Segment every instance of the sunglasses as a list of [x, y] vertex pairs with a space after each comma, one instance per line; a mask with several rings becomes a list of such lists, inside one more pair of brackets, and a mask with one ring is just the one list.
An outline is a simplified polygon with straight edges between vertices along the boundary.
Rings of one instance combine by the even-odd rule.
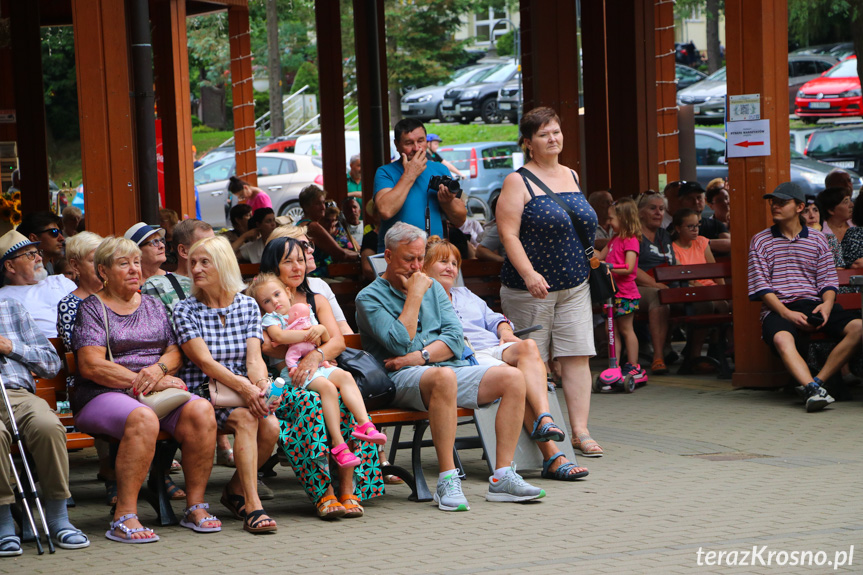
[[27, 257], [30, 261], [34, 261], [37, 256], [43, 256], [43, 250], [37, 249], [13, 256], [7, 259], [16, 259], [22, 257]]
[[637, 194], [633, 197], [640, 208], [643, 200], [648, 199], [654, 196], [664, 197], [664, 192], [658, 192], [652, 189], [649, 189]]
[[314, 242], [310, 241], [300, 241], [298, 242], [302, 249], [307, 252], [314, 252], [316, 248]]
[[35, 233], [38, 235], [45, 233], [49, 233], [52, 238], [56, 238], [60, 236], [61, 232], [59, 228], [53, 227], [55, 228], [44, 229]]

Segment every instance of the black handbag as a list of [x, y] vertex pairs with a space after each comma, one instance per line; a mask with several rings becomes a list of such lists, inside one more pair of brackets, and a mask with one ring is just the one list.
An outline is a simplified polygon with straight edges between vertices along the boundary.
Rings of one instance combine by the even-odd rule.
[[382, 365], [371, 355], [365, 351], [347, 347], [336, 359], [338, 366], [351, 374], [354, 378], [360, 391], [367, 410], [381, 409], [390, 405], [395, 397], [395, 386]]
[[610, 266], [597, 258], [594, 253], [593, 242], [589, 240], [582, 229], [577, 225], [575, 215], [566, 203], [536, 176], [526, 168], [522, 167], [517, 171], [523, 177], [532, 181], [550, 198], [554, 201], [567, 213], [571, 220], [574, 229], [584, 247], [584, 251], [590, 267], [588, 279], [591, 295], [592, 303], [603, 303], [614, 296], [617, 291]]

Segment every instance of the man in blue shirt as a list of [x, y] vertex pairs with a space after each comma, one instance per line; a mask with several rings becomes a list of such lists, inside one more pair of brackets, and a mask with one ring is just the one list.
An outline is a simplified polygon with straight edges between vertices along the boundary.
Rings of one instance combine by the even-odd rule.
[[524, 415], [525, 382], [520, 370], [507, 365], [481, 366], [467, 359], [462, 327], [443, 287], [421, 271], [425, 254], [426, 236], [421, 229], [399, 221], [386, 233], [384, 257], [388, 265], [385, 273], [360, 292], [356, 299], [358, 325], [364, 348], [386, 366], [396, 387], [395, 406], [429, 412], [429, 421], [440, 470], [434, 501], [445, 511], [467, 511], [469, 507], [463, 493], [453, 457], [458, 407], [474, 409], [501, 399], [495, 425], [496, 432], [495, 473], [490, 479], [486, 499], [490, 501], [527, 501], [544, 497], [545, 491], [527, 484], [511, 465]]
[[464, 201], [456, 197], [446, 186], [440, 185], [437, 191], [429, 190], [429, 182], [433, 176], [450, 176], [449, 170], [441, 164], [427, 159], [427, 135], [424, 125], [416, 119], [403, 119], [394, 126], [394, 144], [401, 158], [389, 164], [381, 166], [376, 172], [374, 186], [374, 199], [381, 221], [378, 245], [378, 253], [384, 252], [384, 237], [395, 222], [403, 221], [422, 229], [426, 229], [425, 213], [429, 209], [429, 229], [425, 230], [432, 235], [445, 236], [441, 217], [446, 217], [454, 227], [461, 227], [466, 219], [466, 209]]

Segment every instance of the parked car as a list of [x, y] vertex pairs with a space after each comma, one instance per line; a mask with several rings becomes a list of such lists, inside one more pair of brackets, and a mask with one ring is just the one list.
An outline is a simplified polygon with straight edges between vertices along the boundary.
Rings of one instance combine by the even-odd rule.
[[792, 55], [828, 55], [836, 58], [841, 61], [848, 56], [854, 54], [853, 42], [836, 43], [817, 45], [799, 48], [790, 53]]
[[485, 64], [472, 66], [456, 71], [449, 82], [440, 85], [424, 87], [407, 93], [401, 98], [401, 110], [403, 118], [414, 118], [424, 122], [430, 121], [434, 119], [444, 120], [441, 108], [444, 94], [449, 88], [475, 82], [495, 65]]
[[676, 62], [675, 67], [675, 72], [677, 83], [676, 89], [679, 91], [705, 79], [708, 75], [690, 67]]
[[815, 130], [810, 136], [804, 153], [807, 157], [827, 163], [835, 167], [854, 171], [859, 173], [863, 167], [863, 124], [856, 124], [841, 127]]
[[[724, 178], [728, 176], [728, 167], [726, 157], [726, 139], [720, 134], [711, 130], [695, 129], [695, 138], [697, 181], [704, 187], [713, 179], [720, 177]], [[836, 167], [832, 165], [805, 157], [792, 148], [790, 170], [791, 180], [801, 186], [808, 193], [815, 195], [824, 189], [824, 180], [827, 174]], [[863, 183], [863, 179], [855, 172], [848, 170], [851, 175], [854, 188], [858, 189]]]
[[201, 164], [200, 164], [199, 168], [216, 161], [234, 157], [235, 149], [233, 145], [228, 146], [222, 146], [214, 148], [209, 151], [203, 156], [199, 160]]
[[519, 80], [509, 82], [500, 88], [497, 99], [497, 105], [499, 113], [502, 117], [507, 119], [515, 125], [518, 121], [518, 117], [522, 112], [522, 101], [519, 96], [520, 96], [521, 83], [519, 78]]
[[863, 98], [861, 98], [861, 85], [857, 70], [857, 61], [856, 56], [851, 56], [833, 67], [819, 77], [812, 80], [803, 85], [797, 93], [795, 114], [805, 122], [814, 124], [820, 118], [858, 116], [863, 115]]
[[521, 151], [515, 142], [482, 142], [461, 144], [439, 148], [438, 153], [445, 159], [452, 163], [460, 172], [469, 176], [461, 182], [463, 196], [469, 208], [473, 211], [483, 211], [487, 220], [491, 215], [489, 207], [492, 200], [500, 194], [504, 178], [513, 171], [513, 163], [512, 154]]
[[445, 93], [441, 109], [444, 116], [453, 116], [461, 123], [466, 124], [471, 122], [478, 117], [482, 117], [484, 123], [500, 123], [502, 118], [497, 109], [497, 94], [501, 87], [512, 79], [520, 77], [519, 66], [514, 62], [500, 64], [487, 72], [478, 82], [450, 88]]
[[[277, 215], [287, 215], [297, 220], [302, 214], [298, 200], [299, 192], [306, 186], [312, 183], [322, 172], [320, 159], [291, 153], [257, 153], [257, 166], [258, 186], [271, 197], [274, 210]], [[198, 192], [202, 219], [218, 229], [230, 225], [227, 216], [227, 211], [234, 202], [232, 195], [227, 192], [228, 179], [235, 174], [235, 159], [231, 157], [210, 163], [195, 170], [194, 179]]]
[[[679, 105], [693, 105], [696, 119], [706, 123], [724, 121], [725, 113], [727, 87], [726, 80], [726, 69], [722, 68], [707, 78], [694, 85], [679, 91], [677, 99]], [[794, 98], [799, 88], [809, 81], [831, 68], [838, 61], [831, 56], [817, 56], [801, 55], [799, 56], [789, 56], [788, 66], [789, 82], [789, 105], [793, 108]]]
[[[322, 151], [321, 133], [311, 133], [302, 135], [296, 139], [294, 153], [302, 155], [313, 156], [320, 158]], [[359, 131], [345, 131], [345, 168], [349, 168], [349, 161], [352, 156], [360, 153], [360, 140]], [[388, 139], [390, 155], [390, 160], [399, 156], [394, 144], [394, 133], [390, 130]]]

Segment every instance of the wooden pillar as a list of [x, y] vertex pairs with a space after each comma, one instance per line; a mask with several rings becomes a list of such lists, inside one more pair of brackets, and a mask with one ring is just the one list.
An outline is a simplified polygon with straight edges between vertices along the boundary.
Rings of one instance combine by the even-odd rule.
[[608, 75], [609, 133], [610, 149], [614, 151], [611, 157], [611, 186], [617, 196], [630, 195], [658, 185], [657, 165], [656, 80], [654, 26], [654, 0], [629, 0], [615, 3], [614, 18], [607, 18], [607, 57], [609, 62], [628, 63], [626, 73], [617, 72]]
[[581, 3], [581, 21], [583, 56], [584, 108], [585, 133], [589, 135], [589, 141], [585, 143], [585, 154], [588, 171], [582, 188], [586, 191], [607, 190], [611, 188], [611, 156], [609, 142], [609, 122], [606, 43], [607, 43], [606, 24], [606, 0], [594, 0]]
[[680, 181], [680, 168], [679, 149], [677, 133], [678, 129], [676, 97], [676, 81], [674, 31], [674, 3], [668, 0], [655, 0], [654, 13], [655, 17], [656, 69], [656, 78], [658, 145], [658, 174], [666, 174], [666, 181]]
[[11, 41], [13, 54], [12, 71], [17, 125], [22, 127], [17, 133], [19, 163], [22, 195], [21, 210], [23, 214], [49, 209], [46, 120], [42, 74], [39, 5], [38, 0], [31, 0], [24, 2], [12, 0], [10, 13]]
[[252, 57], [249, 30], [249, 14], [247, 6], [232, 6], [228, 7], [233, 109], [236, 168], [236, 176], [252, 185], [257, 185], [256, 151], [254, 105], [252, 78]]
[[[4, 46], [0, 46], [0, 110], [8, 110], [15, 111], [16, 107], [15, 102], [13, 67], [13, 52], [11, 42]], [[0, 142], [17, 142], [17, 119], [16, 122], [0, 123]], [[0, 14], [9, 15], [11, 0], [0, 0]]]
[[131, 89], [125, 3], [112, 0], [71, 0], [74, 32], [83, 176], [87, 229], [101, 235], [121, 234], [139, 220], [138, 185], [135, 164], [134, 127], [130, 97]]
[[387, 93], [385, 16], [383, 0], [353, 0], [356, 63], [357, 77], [368, 79], [357, 84], [363, 200], [367, 202], [372, 199], [374, 179], [377, 168], [389, 161], [389, 118]]
[[559, 160], [579, 173], [581, 165], [579, 137], [578, 60], [576, 3], [568, 0], [521, 0], [520, 7], [522, 38], [522, 74], [525, 112], [537, 106], [549, 106], [556, 110], [561, 119], [565, 144]]
[[334, 200], [340, 206], [347, 193], [344, 109], [344, 85], [342, 66], [340, 3], [332, 0], [315, 0], [315, 12], [316, 28], [319, 34], [324, 31], [330, 36], [326, 41], [318, 41], [319, 84], [323, 87], [320, 94], [321, 138], [324, 183], [329, 198]]
[[771, 192], [779, 183], [790, 181], [790, 159], [787, 57], [787, 29], [788, 13], [786, 0], [727, 0], [725, 6], [726, 28], [728, 95], [761, 94], [761, 118], [770, 121], [771, 156], [729, 159], [729, 191], [733, 224], [732, 243], [732, 266], [735, 352], [735, 371], [732, 382], [735, 387], [770, 387], [784, 385], [788, 380], [788, 374], [762, 341], [759, 317], [760, 302], [750, 302], [748, 298], [747, 257], [749, 243], [753, 235], [772, 224], [763, 194]]
[[191, 115], [186, 22], [186, 2], [181, 0], [165, 0], [152, 5], [151, 19], [153, 23], [153, 42], [157, 113], [162, 122], [162, 152], [164, 160], [165, 205], [179, 214], [181, 219], [195, 216], [195, 206]]

